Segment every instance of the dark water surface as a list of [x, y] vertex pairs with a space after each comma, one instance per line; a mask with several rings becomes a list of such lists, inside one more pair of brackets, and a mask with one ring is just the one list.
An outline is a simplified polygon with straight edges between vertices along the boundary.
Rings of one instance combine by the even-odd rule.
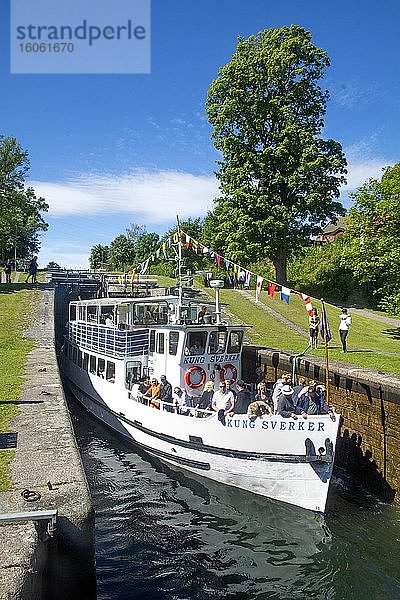
[[275, 600], [320, 599], [367, 600], [400, 599], [400, 507], [383, 504], [353, 489], [338, 478], [334, 482], [327, 515], [324, 519], [308, 512], [215, 484], [169, 468], [158, 461], [134, 450], [92, 419], [76, 405], [72, 404], [74, 424], [96, 512], [96, 550], [98, 599], [206, 599], [210, 598]]

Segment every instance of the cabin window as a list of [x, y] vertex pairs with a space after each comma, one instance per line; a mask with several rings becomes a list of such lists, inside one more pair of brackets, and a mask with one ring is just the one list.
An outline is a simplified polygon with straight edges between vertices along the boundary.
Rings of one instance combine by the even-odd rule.
[[97, 324], [97, 311], [98, 307], [95, 305], [88, 305], [87, 308], [87, 321], [90, 322], [96, 322]]
[[157, 305], [146, 305], [144, 310], [143, 321], [145, 324], [156, 323], [158, 318], [157, 311]]
[[115, 363], [110, 361], [107, 361], [106, 376], [106, 380], [112, 383], [116, 382], [115, 381]]
[[76, 305], [72, 304], [70, 306], [70, 320], [76, 320]]
[[126, 364], [126, 369], [125, 386], [127, 389], [131, 389], [133, 384], [138, 383], [141, 375], [141, 363], [138, 361], [128, 361]]
[[105, 360], [101, 358], [98, 359], [97, 371], [97, 375], [102, 378], [104, 378], [105, 374]]
[[77, 356], [77, 364], [79, 368], [82, 368], [82, 354], [81, 350], [78, 349]]
[[206, 345], [207, 335], [205, 332], [199, 331], [195, 331], [187, 334], [185, 349], [186, 354], [196, 355], [200, 355], [204, 354], [205, 349]]
[[156, 352], [160, 354], [163, 354], [165, 349], [165, 334], [163, 333], [158, 333], [157, 335], [157, 339]]
[[177, 353], [178, 344], [179, 338], [179, 332], [177, 331], [171, 331], [169, 334], [169, 354], [172, 355], [176, 355]]
[[87, 371], [88, 369], [89, 356], [88, 353], [85, 352], [83, 355], [83, 370]]
[[73, 347], [72, 354], [72, 359], [75, 364], [77, 364], [77, 348], [75, 347]]
[[232, 330], [230, 333], [228, 345], [227, 352], [232, 354], [234, 353], [238, 353], [240, 352], [243, 336], [243, 331]]
[[213, 354], [224, 353], [226, 344], [227, 332], [225, 331], [211, 331], [209, 336], [209, 340], [208, 353]]
[[86, 321], [86, 306], [84, 305], [79, 305], [78, 308], [78, 320], [82, 321]]
[[92, 355], [90, 355], [89, 368], [90, 373], [95, 374], [96, 372], [96, 357]]
[[151, 330], [149, 336], [149, 352], [154, 352], [155, 350], [155, 331], [153, 330]]
[[112, 305], [104, 305], [100, 307], [100, 323], [104, 325], [109, 325], [111, 320], [112, 324], [114, 324], [115, 320], [114, 315], [114, 306]]

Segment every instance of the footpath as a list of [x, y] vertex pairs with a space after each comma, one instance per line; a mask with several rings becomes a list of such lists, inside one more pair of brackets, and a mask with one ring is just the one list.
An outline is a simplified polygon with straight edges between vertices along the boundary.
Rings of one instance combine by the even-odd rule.
[[[0, 525], [0, 599], [22, 598], [26, 600], [33, 598], [39, 599], [49, 592], [48, 574], [49, 555], [53, 554], [54, 579], [60, 578], [60, 585], [68, 587], [68, 575], [74, 561], [86, 566], [86, 580], [93, 586], [94, 574], [94, 520], [90, 497], [59, 374], [54, 345], [54, 292], [50, 285], [40, 284], [34, 287], [38, 290], [38, 297], [33, 303], [31, 323], [25, 335], [35, 340], [35, 348], [28, 357], [25, 373], [26, 377], [21, 398], [7, 400], [18, 405], [21, 413], [12, 421], [11, 430], [16, 433], [17, 443], [15, 453], [10, 465], [10, 474], [13, 486], [13, 490], [0, 493], [0, 513], [7, 515], [24, 512], [57, 509], [58, 513], [54, 540], [50, 539], [37, 521], [31, 521]], [[61, 549], [63, 554], [62, 577], [58, 571], [60, 564], [54, 556]], [[21, 495], [24, 489], [35, 493], [30, 496], [37, 499], [29, 502]], [[62, 594], [53, 597], [66, 597]]]

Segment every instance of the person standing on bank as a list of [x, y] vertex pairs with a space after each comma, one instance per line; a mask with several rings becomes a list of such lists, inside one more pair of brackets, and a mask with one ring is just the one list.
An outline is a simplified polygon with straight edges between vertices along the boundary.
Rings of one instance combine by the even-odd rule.
[[29, 265], [29, 271], [28, 275], [26, 279], [26, 283], [28, 283], [29, 278], [31, 277], [31, 281], [34, 285], [36, 283], [37, 271], [38, 267], [37, 258], [35, 255], [30, 262]]
[[339, 330], [342, 346], [342, 351], [343, 353], [347, 352], [347, 338], [350, 326], [352, 322], [351, 316], [349, 315], [346, 308], [343, 308], [340, 315], [340, 321]]
[[8, 259], [5, 265], [4, 270], [6, 277], [6, 282], [7, 284], [11, 284], [12, 263], [10, 259]]
[[310, 340], [309, 342], [312, 349], [316, 349], [317, 347], [318, 336], [320, 321], [316, 308], [313, 308], [312, 315], [309, 316], [309, 332]]

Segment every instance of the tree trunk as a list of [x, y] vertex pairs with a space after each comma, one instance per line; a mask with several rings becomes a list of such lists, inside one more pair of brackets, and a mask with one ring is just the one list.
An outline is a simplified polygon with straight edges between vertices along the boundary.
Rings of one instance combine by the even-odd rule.
[[282, 285], [287, 286], [287, 255], [286, 248], [278, 248], [276, 255], [273, 260], [275, 271], [276, 282]]

